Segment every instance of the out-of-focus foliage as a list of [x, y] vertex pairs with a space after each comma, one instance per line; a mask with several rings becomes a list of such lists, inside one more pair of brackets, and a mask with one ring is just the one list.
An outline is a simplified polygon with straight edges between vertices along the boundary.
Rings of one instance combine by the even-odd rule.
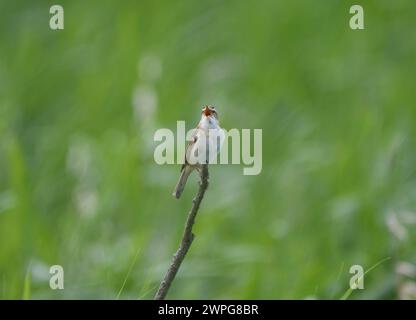
[[[340, 298], [349, 287], [349, 267], [357, 263], [367, 269], [384, 258], [392, 257], [365, 276], [365, 289], [353, 292], [350, 298], [404, 298], [414, 290], [416, 201], [416, 120], [415, 91], [416, 53], [416, 1], [364, 1], [365, 30], [350, 30], [349, 25], [351, 1], [100, 1], [59, 1], [65, 11], [65, 30], [49, 30], [49, 1], [5, 1], [0, 1], [0, 298], [115, 298], [126, 279], [120, 298], [151, 298], [178, 245], [197, 184], [194, 175], [179, 202], [170, 196], [181, 166], [157, 166], [153, 159], [155, 129], [164, 127], [175, 129], [177, 120], [186, 120], [189, 129], [196, 125], [202, 104], [213, 104], [218, 108], [223, 128], [263, 128], [263, 172], [257, 176], [243, 176], [242, 165], [212, 166], [210, 185], [195, 226], [196, 239], [170, 291], [169, 298], [264, 298]], [[49, 266], [61, 264], [65, 271], [65, 290], [49, 289]]]

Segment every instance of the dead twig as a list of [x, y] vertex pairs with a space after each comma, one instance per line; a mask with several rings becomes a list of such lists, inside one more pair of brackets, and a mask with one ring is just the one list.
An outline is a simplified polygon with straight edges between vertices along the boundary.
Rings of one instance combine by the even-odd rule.
[[208, 171], [208, 165], [202, 165], [200, 172], [200, 177], [199, 188], [196, 196], [193, 200], [192, 207], [188, 215], [181, 243], [178, 250], [174, 255], [171, 263], [163, 279], [160, 284], [159, 288], [154, 298], [156, 300], [163, 300], [166, 296], [171, 285], [192, 243], [194, 238], [194, 234], [192, 232], [192, 228], [194, 224], [196, 216], [208, 185], [209, 174]]

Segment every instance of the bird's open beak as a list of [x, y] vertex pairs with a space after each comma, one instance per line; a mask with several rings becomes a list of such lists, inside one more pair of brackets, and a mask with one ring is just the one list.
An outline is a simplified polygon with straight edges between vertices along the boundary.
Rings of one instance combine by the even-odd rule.
[[205, 115], [206, 117], [207, 115], [207, 117], [211, 115], [212, 113], [209, 107], [207, 105], [203, 111]]

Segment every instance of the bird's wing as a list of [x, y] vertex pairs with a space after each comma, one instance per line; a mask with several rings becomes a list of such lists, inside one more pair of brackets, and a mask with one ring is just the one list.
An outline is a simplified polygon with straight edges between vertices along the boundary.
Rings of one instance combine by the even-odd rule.
[[191, 133], [185, 149], [185, 156], [184, 163], [181, 168], [181, 172], [188, 163], [187, 159], [190, 155], [190, 153], [192, 150], [192, 148], [195, 144], [198, 139], [197, 133], [198, 131], [198, 129], [194, 129]]

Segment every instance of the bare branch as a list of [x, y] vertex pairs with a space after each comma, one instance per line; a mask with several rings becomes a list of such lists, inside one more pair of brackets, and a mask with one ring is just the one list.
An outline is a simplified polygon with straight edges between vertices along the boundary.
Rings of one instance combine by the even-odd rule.
[[191, 245], [194, 238], [192, 231], [196, 216], [208, 185], [209, 174], [208, 171], [208, 165], [203, 165], [200, 171], [200, 177], [199, 188], [196, 196], [193, 200], [192, 207], [188, 215], [181, 243], [179, 248], [174, 255], [171, 263], [163, 279], [160, 284], [159, 288], [154, 298], [156, 300], [163, 300], [166, 296], [171, 285], [187, 253]]

